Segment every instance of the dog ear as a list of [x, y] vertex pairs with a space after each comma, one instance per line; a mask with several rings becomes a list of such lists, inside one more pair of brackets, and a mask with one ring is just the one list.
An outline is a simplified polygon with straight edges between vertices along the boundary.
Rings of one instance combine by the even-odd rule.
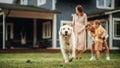
[[70, 27], [71, 31], [74, 32], [73, 29], [73, 27]]
[[62, 27], [60, 27], [59, 34], [59, 35], [63, 34], [61, 33], [62, 31]]

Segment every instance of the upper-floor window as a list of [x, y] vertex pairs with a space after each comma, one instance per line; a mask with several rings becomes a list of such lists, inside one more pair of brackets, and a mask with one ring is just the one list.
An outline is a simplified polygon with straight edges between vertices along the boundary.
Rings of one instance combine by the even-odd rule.
[[37, 5], [40, 6], [45, 4], [46, 2], [46, 0], [37, 0]]
[[0, 3], [7, 3], [12, 4], [13, 2], [13, 0], [0, 0]]
[[20, 4], [23, 5], [28, 5], [28, 0], [20, 0]]
[[106, 9], [114, 9], [114, 0], [97, 0], [97, 8]]
[[57, 0], [52, 0], [52, 10], [55, 10], [56, 8], [56, 6]]

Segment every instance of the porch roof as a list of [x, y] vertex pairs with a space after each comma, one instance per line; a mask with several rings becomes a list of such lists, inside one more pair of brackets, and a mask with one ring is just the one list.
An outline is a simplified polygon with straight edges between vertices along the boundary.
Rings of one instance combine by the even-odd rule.
[[61, 13], [55, 10], [52, 10], [39, 7], [27, 5], [22, 5], [16, 4], [12, 4], [0, 3], [0, 8], [2, 9], [13, 10], [17, 10], [30, 11], [38, 12], [51, 13]]
[[109, 10], [100, 11], [88, 13], [87, 12], [88, 18], [96, 16], [105, 15], [109, 14], [114, 13], [120, 12], [120, 7], [115, 9]]

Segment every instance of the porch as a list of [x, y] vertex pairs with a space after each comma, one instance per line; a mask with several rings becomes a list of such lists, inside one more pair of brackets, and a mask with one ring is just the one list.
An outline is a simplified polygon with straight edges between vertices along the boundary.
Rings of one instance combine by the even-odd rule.
[[35, 48], [23, 48], [25, 49], [21, 48], [16, 48], [14, 49], [3, 49], [5, 50], [1, 49], [0, 48], [0, 53], [60, 53], [60, 49], [47, 49]]
[[[52, 32], [57, 30], [55, 30], [56, 28], [56, 16], [58, 12], [54, 10], [43, 9], [43, 8], [31, 6], [20, 5], [8, 4], [0, 4], [1, 11], [0, 14], [0, 29], [1, 27], [0, 34], [0, 48], [4, 49], [9, 48], [17, 48], [21, 47], [26, 48], [40, 48], [38, 47], [45, 48], [49, 47], [52, 48], [56, 48], [56, 32]], [[50, 45], [47, 45], [48, 44]]]

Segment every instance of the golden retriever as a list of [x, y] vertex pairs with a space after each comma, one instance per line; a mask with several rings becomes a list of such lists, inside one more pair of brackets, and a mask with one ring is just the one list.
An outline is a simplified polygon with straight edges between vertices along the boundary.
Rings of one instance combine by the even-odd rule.
[[59, 31], [59, 35], [60, 47], [64, 60], [65, 63], [70, 62], [72, 61], [75, 56], [75, 36], [73, 30], [73, 28], [72, 27], [68, 25], [63, 25], [65, 26], [61, 26]]

